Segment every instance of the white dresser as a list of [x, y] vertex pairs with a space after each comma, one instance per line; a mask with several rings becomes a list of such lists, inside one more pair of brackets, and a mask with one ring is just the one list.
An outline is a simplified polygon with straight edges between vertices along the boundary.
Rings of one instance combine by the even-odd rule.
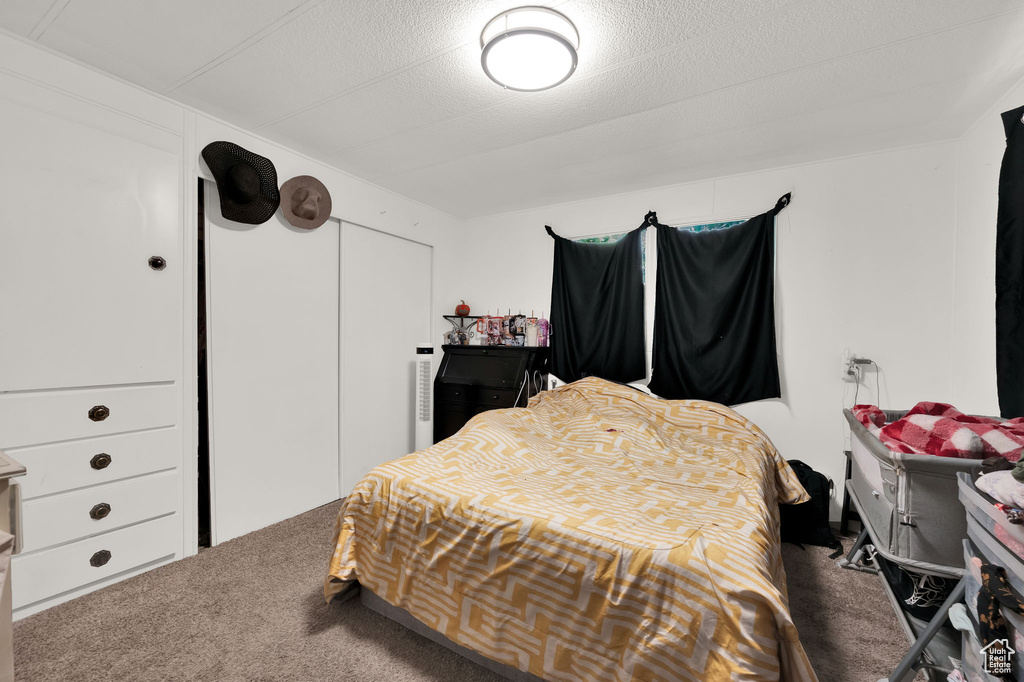
[[[117, 101], [111, 85], [104, 104], [0, 70], [0, 149], [5, 150], [0, 176], [5, 198], [0, 210], [0, 448], [29, 469], [22, 482], [23, 550], [13, 561], [13, 606], [16, 619], [183, 555], [182, 418], [182, 310], [185, 287], [182, 243], [183, 123], [181, 109], [141, 94]], [[27, 64], [39, 70], [47, 66], [44, 56]]]
[[[10, 479], [24, 474], [26, 468], [0, 451], [0, 536], [4, 537], [10, 544], [5, 546], [4, 551], [17, 551], [19, 513], [17, 487]], [[12, 623], [11, 588], [11, 574], [7, 571], [0, 590], [0, 682], [14, 682]], [[7, 561], [8, 557], [0, 557], [1, 561]], [[11, 544], [11, 533], [16, 534]]]
[[[22, 482], [22, 553], [14, 559], [13, 605], [15, 617], [24, 616], [180, 555], [181, 547], [180, 431], [177, 424], [178, 392], [174, 385], [66, 390], [0, 396], [0, 430], [6, 443], [31, 443], [21, 447], [9, 447], [5, 450], [29, 469]], [[58, 440], [38, 444], [44, 437]]]

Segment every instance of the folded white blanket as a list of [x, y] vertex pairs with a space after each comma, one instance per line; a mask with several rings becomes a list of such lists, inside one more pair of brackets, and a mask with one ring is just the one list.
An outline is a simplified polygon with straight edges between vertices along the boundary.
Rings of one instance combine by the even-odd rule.
[[1000, 502], [1018, 508], [1024, 508], [1024, 484], [1015, 479], [1010, 470], [1003, 470], [988, 473], [980, 476], [976, 482], [976, 487]]

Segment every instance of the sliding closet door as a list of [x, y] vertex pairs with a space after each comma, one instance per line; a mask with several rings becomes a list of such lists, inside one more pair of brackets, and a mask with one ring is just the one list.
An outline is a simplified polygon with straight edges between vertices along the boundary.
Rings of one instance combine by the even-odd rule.
[[279, 213], [261, 226], [242, 225], [222, 219], [215, 185], [206, 184], [210, 442], [213, 543], [218, 543], [338, 499], [339, 223], [331, 220], [315, 230], [300, 230], [283, 221]]
[[379, 464], [412, 452], [414, 448], [414, 357], [416, 344], [431, 342], [431, 311], [432, 249], [428, 246], [359, 226], [342, 222], [342, 433], [342, 495], [347, 494], [363, 475]]

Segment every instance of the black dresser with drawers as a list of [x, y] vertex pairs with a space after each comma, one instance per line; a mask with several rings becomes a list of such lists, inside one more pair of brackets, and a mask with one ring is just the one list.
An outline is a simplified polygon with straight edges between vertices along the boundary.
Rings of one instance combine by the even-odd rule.
[[455, 434], [473, 415], [492, 409], [526, 406], [528, 399], [546, 386], [548, 369], [549, 348], [543, 347], [443, 345], [444, 354], [434, 381], [434, 410], [433, 429], [434, 443]]

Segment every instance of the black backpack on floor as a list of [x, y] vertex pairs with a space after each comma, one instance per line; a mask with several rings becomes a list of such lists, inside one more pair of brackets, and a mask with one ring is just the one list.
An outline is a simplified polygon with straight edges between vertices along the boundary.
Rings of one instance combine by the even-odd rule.
[[835, 537], [829, 523], [829, 504], [834, 486], [831, 480], [799, 460], [789, 460], [788, 463], [796, 474], [799, 481], [811, 498], [808, 502], [797, 504], [780, 504], [781, 534], [782, 541], [799, 545], [808, 544], [828, 547], [837, 550], [832, 559], [842, 553], [842, 545]]

